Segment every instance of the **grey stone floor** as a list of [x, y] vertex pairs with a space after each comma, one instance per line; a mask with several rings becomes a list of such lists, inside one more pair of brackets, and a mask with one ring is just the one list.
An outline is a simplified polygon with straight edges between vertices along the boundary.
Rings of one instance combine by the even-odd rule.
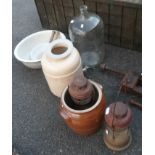
[[[13, 146], [18, 150], [21, 155], [69, 155], [67, 154], [76, 155], [114, 155], [112, 154], [121, 155], [141, 155], [142, 151], [142, 122], [141, 111], [133, 107], [132, 107], [134, 118], [133, 122], [131, 126], [133, 135], [133, 141], [131, 145], [127, 150], [120, 152], [115, 152], [107, 149], [103, 141], [103, 135], [104, 123], [99, 131], [94, 135], [87, 137], [78, 136], [71, 131], [65, 124], [58, 112], [59, 99], [51, 94], [41, 70], [33, 70], [26, 68], [12, 56], [13, 60], [12, 66], [13, 72], [13, 95], [12, 101], [13, 107], [12, 119], [13, 121], [13, 133], [12, 140]], [[24, 37], [32, 33], [42, 29], [33, 0], [13, 0], [13, 34], [12, 38], [13, 42], [13, 50], [17, 43]], [[109, 66], [121, 69], [122, 71], [131, 69], [140, 73], [141, 73], [141, 67], [142, 63], [141, 58], [141, 53], [109, 45], [106, 46], [107, 54], [105, 61]], [[94, 70], [90, 70], [88, 73], [89, 78], [101, 83], [104, 87], [107, 100], [107, 105], [114, 101], [118, 87], [120, 77], [115, 77], [111, 74], [104, 74], [98, 69]], [[123, 93], [121, 93], [118, 99], [127, 102], [129, 98], [134, 98], [141, 103], [141, 99], [134, 96]]]

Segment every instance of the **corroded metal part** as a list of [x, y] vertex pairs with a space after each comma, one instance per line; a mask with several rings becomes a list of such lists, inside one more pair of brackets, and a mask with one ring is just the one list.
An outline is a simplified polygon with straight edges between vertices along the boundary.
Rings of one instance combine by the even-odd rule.
[[138, 73], [131, 72], [133, 71], [128, 71], [124, 76], [121, 82], [122, 88], [122, 90], [126, 92], [130, 92], [140, 96], [142, 96], [142, 76], [137, 74]]
[[131, 131], [129, 126], [132, 120], [132, 113], [130, 109], [127, 105], [122, 102], [114, 102], [116, 103], [112, 103], [109, 107], [107, 107], [105, 114], [105, 120], [107, 125], [105, 130], [104, 131], [104, 141], [108, 148], [109, 148], [116, 151], [120, 151], [125, 149], [128, 148], [131, 143], [132, 139]]
[[132, 120], [132, 114], [131, 110], [127, 105], [122, 102], [114, 102], [116, 103], [112, 103], [109, 107], [109, 114], [105, 115], [105, 120], [108, 126], [115, 129], [123, 129], [129, 126]]
[[[130, 129], [126, 130], [124, 130], [123, 133], [120, 134], [120, 132], [115, 132], [114, 134], [112, 130], [106, 130], [109, 131], [107, 136], [107, 133], [105, 129], [104, 136], [104, 141], [107, 147], [112, 150], [117, 151], [121, 151], [127, 149], [130, 145], [132, 141], [132, 135]], [[114, 136], [116, 138], [113, 138], [113, 134]]]
[[122, 76], [123, 77], [121, 83], [120, 82], [120, 87], [121, 89], [119, 90], [122, 90], [126, 92], [130, 92], [140, 96], [142, 96], [142, 75], [140, 75], [132, 71], [129, 71], [125, 73], [121, 71], [114, 69], [113, 69], [109, 67], [105, 64], [101, 64], [100, 67], [103, 71], [107, 71], [115, 73]]
[[92, 99], [95, 93], [94, 94], [94, 89], [92, 84], [83, 76], [78, 76], [76, 77], [75, 77], [71, 83], [69, 85], [69, 93], [72, 98], [75, 102], [75, 103], [85, 105], [83, 104], [88, 104]]
[[115, 69], [113, 69], [109, 67], [105, 64], [101, 64], [100, 67], [103, 71], [107, 71], [112, 72], [118, 74], [123, 75], [126, 74], [122, 72]]
[[137, 102], [138, 101], [136, 101], [132, 99], [129, 101], [129, 105], [130, 104], [137, 107], [142, 110], [142, 104]]

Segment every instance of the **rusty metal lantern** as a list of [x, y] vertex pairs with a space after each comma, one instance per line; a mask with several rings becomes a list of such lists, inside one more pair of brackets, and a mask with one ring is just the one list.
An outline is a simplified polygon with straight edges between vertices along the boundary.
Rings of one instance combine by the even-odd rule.
[[84, 105], [89, 104], [94, 98], [94, 96], [95, 94], [93, 85], [90, 83], [88, 79], [87, 79], [83, 76], [76, 76], [73, 80], [69, 85], [69, 86], [68, 90], [71, 97], [75, 104], [83, 106], [81, 105]]
[[125, 149], [128, 148], [131, 143], [132, 139], [131, 130], [130, 131], [130, 126], [132, 119], [132, 114], [131, 110], [127, 105], [122, 102], [116, 102], [111, 104], [110, 105], [110, 106], [106, 108], [105, 115], [106, 129], [105, 127], [104, 134], [104, 141], [108, 148], [109, 148], [115, 151], [120, 151]]

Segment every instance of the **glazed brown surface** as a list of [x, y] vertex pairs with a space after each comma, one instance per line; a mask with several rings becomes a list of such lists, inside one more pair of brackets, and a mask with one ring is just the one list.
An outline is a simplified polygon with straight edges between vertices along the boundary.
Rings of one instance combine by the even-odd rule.
[[60, 114], [64, 119], [66, 123], [72, 130], [78, 134], [83, 135], [89, 135], [95, 133], [100, 127], [104, 117], [104, 113], [106, 105], [106, 101], [103, 92], [102, 94], [102, 98], [100, 104], [94, 109], [88, 112], [84, 113], [77, 113], [69, 111], [62, 103], [62, 101], [61, 100], [60, 109]]

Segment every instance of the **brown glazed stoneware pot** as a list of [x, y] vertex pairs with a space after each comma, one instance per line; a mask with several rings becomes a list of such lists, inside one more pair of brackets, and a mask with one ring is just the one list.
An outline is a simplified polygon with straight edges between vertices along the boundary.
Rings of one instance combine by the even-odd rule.
[[94, 103], [94, 104], [89, 107], [85, 109], [80, 110], [73, 107], [72, 106], [70, 98], [68, 95], [68, 87], [65, 88], [62, 94], [60, 108], [60, 114], [65, 121], [68, 126], [76, 133], [80, 135], [89, 135], [95, 133], [100, 127], [104, 117], [104, 113], [106, 105], [106, 102], [104, 94], [102, 89], [100, 85], [93, 81], [89, 80], [93, 85], [97, 93], [95, 102]]

